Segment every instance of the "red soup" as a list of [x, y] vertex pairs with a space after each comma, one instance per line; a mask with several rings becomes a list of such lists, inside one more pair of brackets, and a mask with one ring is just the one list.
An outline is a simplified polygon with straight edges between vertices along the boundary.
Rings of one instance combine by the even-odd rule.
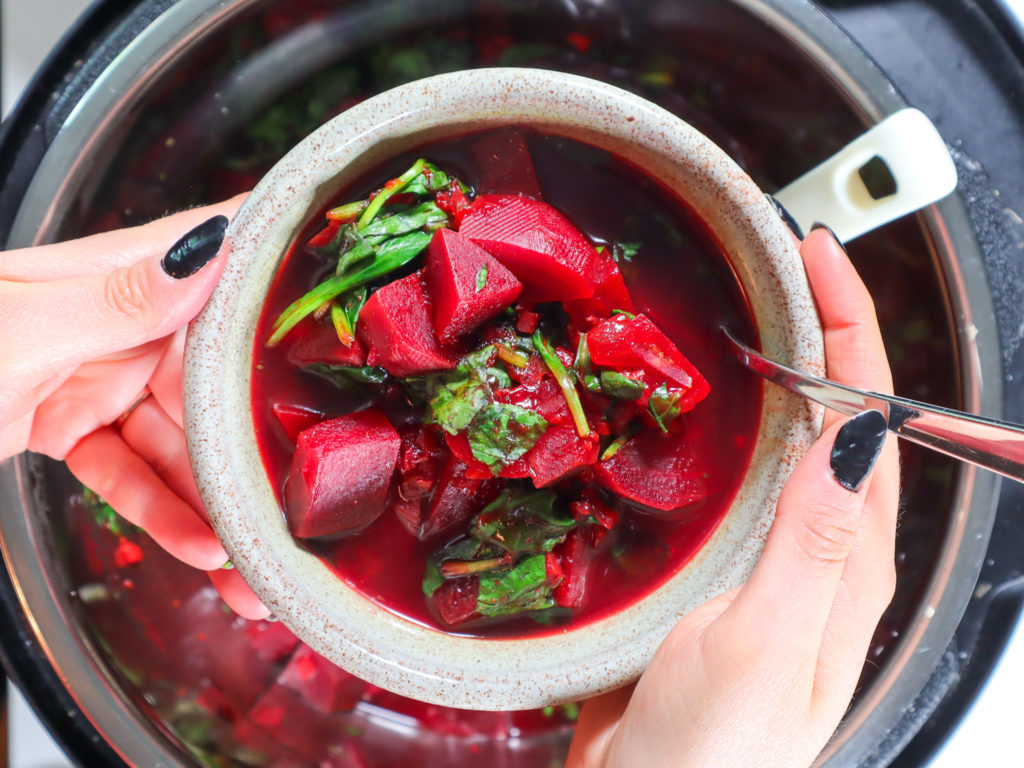
[[517, 128], [439, 141], [385, 163], [343, 192], [337, 206], [316, 219], [291, 250], [273, 283], [257, 329], [252, 396], [258, 443], [291, 531], [349, 584], [385, 608], [428, 626], [469, 635], [505, 636], [547, 633], [599, 619], [641, 598], [685, 565], [714, 531], [739, 487], [748, 464], [761, 404], [757, 382], [737, 373], [723, 351], [718, 328], [725, 323], [747, 339], [755, 335], [742, 292], [725, 259], [701, 225], [674, 195], [610, 153], [568, 139]]

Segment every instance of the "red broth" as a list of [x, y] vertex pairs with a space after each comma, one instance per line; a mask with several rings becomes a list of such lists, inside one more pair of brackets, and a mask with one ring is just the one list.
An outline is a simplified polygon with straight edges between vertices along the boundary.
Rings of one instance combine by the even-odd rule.
[[[643, 244], [632, 261], [620, 265], [637, 310], [649, 316], [710, 382], [711, 394], [682, 419], [707, 477], [709, 495], [666, 519], [620, 504], [621, 519], [611, 546], [606, 547], [591, 570], [584, 602], [579, 608], [548, 610], [541, 621], [529, 614], [449, 628], [440, 623], [420, 588], [428, 558], [447, 541], [420, 541], [406, 531], [390, 508], [362, 532], [339, 541], [305, 541], [348, 585], [409, 620], [447, 631], [478, 636], [518, 636], [550, 633], [600, 619], [644, 597], [686, 564], [714, 532], [735, 495], [748, 466], [761, 407], [760, 385], [754, 378], [741, 373], [722, 346], [719, 328], [724, 323], [744, 338], [753, 339], [756, 333], [741, 289], [729, 265], [699, 220], [671, 193], [611, 153], [568, 139], [526, 131], [527, 143], [544, 201], [554, 206], [595, 243], [639, 241]], [[276, 403], [313, 408], [333, 418], [369, 405], [368, 397], [341, 396], [335, 387], [288, 362], [288, 341], [269, 349], [264, 346], [272, 323], [289, 303], [319, 282], [330, 267], [301, 247], [323, 224], [319, 215], [287, 256], [272, 285], [258, 325], [254, 353], [252, 398], [257, 437], [266, 470], [281, 499], [294, 448], [271, 408]], [[358, 199], [410, 166], [421, 155], [473, 187], [476, 193], [520, 191], [526, 175], [503, 166], [500, 173], [471, 149], [479, 137], [471, 134], [421, 147], [373, 170], [340, 194], [336, 202]], [[374, 401], [397, 427], [420, 419], [395, 390], [390, 397]]]

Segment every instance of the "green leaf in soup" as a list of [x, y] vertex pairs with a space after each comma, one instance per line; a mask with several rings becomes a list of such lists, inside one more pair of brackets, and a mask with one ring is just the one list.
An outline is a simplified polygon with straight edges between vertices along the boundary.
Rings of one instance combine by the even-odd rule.
[[667, 432], [670, 424], [678, 417], [681, 411], [680, 406], [681, 393], [677, 390], [670, 390], [664, 382], [656, 388], [652, 394], [648, 404], [648, 411], [662, 432]]
[[418, 195], [430, 195], [449, 186], [451, 178], [444, 172], [431, 163], [425, 162], [420, 174], [411, 180], [404, 188], [402, 192]]
[[478, 270], [475, 281], [475, 290], [478, 294], [486, 286], [486, 282], [488, 271], [488, 267], [485, 265]]
[[517, 554], [550, 552], [558, 543], [563, 541], [570, 530], [576, 526], [576, 521], [570, 513], [556, 507], [557, 495], [548, 490], [524, 491], [515, 489], [507, 490], [487, 506], [473, 519], [470, 530], [470, 536]]
[[330, 381], [343, 391], [351, 392], [365, 386], [380, 386], [387, 380], [388, 375], [385, 369], [367, 366], [336, 366], [319, 363], [306, 367], [306, 370]]
[[442, 571], [443, 564], [450, 561], [467, 562], [482, 560], [490, 560], [501, 554], [500, 550], [488, 543], [466, 536], [434, 553], [428, 560], [422, 587], [424, 594], [429, 598], [446, 579]]
[[616, 371], [606, 370], [600, 373], [600, 387], [603, 392], [610, 397], [625, 400], [636, 400], [643, 396], [645, 389], [645, 383], [629, 377]]
[[360, 231], [361, 236], [367, 239], [378, 237], [391, 237], [418, 230], [434, 230], [449, 223], [447, 214], [431, 201], [427, 201], [414, 206], [402, 206], [391, 212], [377, 218]]
[[488, 466], [496, 476], [505, 467], [523, 456], [532, 448], [547, 429], [548, 423], [540, 414], [517, 405], [496, 402], [487, 404], [476, 415], [469, 426], [467, 434], [470, 447], [474, 457]]
[[479, 580], [479, 590], [477, 600], [477, 612], [486, 617], [504, 616], [525, 611], [544, 610], [554, 605], [550, 587], [547, 583], [545, 555], [539, 554], [526, 558], [509, 570], [482, 574]]
[[269, 348], [275, 346], [298, 323], [325, 303], [350, 290], [362, 286], [407, 264], [419, 255], [428, 246], [431, 234], [417, 231], [387, 241], [378, 248], [375, 257], [357, 271], [331, 277], [294, 302], [282, 312], [273, 325], [271, 335], [266, 344]]
[[491, 390], [505, 388], [512, 384], [507, 373], [498, 368], [488, 367], [495, 355], [495, 346], [487, 345], [481, 349], [464, 356], [453, 370], [429, 376], [427, 380], [427, 389], [430, 397], [429, 404], [431, 414], [438, 425], [450, 434], [456, 434], [467, 429], [478, 412], [493, 400]]

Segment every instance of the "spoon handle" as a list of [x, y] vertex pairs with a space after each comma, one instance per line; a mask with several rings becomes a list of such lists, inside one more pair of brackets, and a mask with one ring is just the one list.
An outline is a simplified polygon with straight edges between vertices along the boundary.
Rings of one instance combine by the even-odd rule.
[[855, 415], [869, 409], [879, 410], [886, 418], [888, 429], [907, 440], [1024, 483], [1024, 426], [898, 397], [863, 391], [799, 371], [766, 358], [734, 337], [727, 328], [723, 328], [734, 355], [747, 368], [780, 386], [846, 415]]

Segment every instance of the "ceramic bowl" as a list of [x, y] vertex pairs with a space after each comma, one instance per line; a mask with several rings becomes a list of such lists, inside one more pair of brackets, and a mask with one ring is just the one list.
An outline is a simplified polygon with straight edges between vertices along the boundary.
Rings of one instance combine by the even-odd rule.
[[281, 259], [307, 223], [349, 182], [386, 159], [429, 141], [501, 125], [522, 124], [608, 149], [675, 190], [708, 226], [742, 283], [766, 353], [809, 372], [824, 372], [822, 332], [794, 240], [768, 200], [744, 172], [707, 138], [669, 113], [629, 93], [603, 83], [561, 73], [516, 68], [464, 71], [417, 81], [379, 95], [345, 112], [305, 139], [261, 179], [228, 230], [229, 262], [211, 301], [190, 328], [185, 359], [186, 433], [199, 489], [211, 521], [240, 574], [275, 615], [318, 652], [355, 675], [381, 687], [428, 702], [463, 708], [506, 710], [530, 708], [587, 697], [628, 683], [641, 673], [672, 626], [689, 610], [745, 580], [760, 554], [784, 480], [818, 433], [819, 412], [777, 388], [765, 388], [761, 418], [749, 471], [723, 522], [695, 558], [650, 594], [612, 616], [563, 632], [522, 639], [481, 639], [450, 634], [413, 623], [375, 604], [345, 584], [290, 534], [259, 455], [250, 403], [250, 378], [255, 328], [263, 300]]

